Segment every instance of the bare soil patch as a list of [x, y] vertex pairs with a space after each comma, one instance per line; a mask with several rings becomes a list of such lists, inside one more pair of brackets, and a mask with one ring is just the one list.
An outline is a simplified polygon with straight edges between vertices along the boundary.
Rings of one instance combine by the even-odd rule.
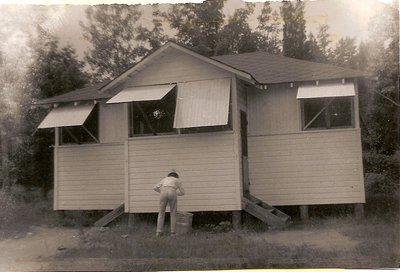
[[393, 222], [383, 222], [377, 219], [358, 221], [351, 218], [333, 218], [315, 220], [305, 224], [298, 224], [286, 230], [276, 231], [257, 231], [246, 228], [240, 231], [226, 230], [218, 232], [196, 227], [191, 234], [176, 237], [166, 236], [159, 238], [154, 235], [155, 225], [142, 222], [129, 229], [123, 224], [101, 230], [90, 228], [43, 227], [34, 227], [16, 237], [0, 240], [0, 270], [31, 271], [60, 271], [83, 270], [87, 271], [116, 270], [167, 270], [249, 268], [298, 268], [311, 267], [378, 268], [397, 267], [400, 259], [398, 224]]

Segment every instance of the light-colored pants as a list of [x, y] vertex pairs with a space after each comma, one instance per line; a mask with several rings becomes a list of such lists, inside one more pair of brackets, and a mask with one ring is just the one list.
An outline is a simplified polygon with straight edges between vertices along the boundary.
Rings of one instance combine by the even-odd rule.
[[160, 194], [160, 206], [157, 223], [157, 232], [162, 232], [164, 223], [165, 216], [165, 212], [167, 205], [168, 204], [170, 208], [170, 213], [171, 233], [175, 232], [176, 219], [177, 205], [177, 198], [176, 189], [172, 187], [162, 187]]

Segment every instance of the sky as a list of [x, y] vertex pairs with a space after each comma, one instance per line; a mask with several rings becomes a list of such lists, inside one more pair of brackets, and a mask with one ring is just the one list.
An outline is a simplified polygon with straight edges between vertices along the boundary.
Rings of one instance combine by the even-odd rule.
[[[83, 39], [79, 21], [85, 21], [85, 11], [87, 4], [106, 3], [152, 3], [185, 2], [182, 0], [129, 0], [17, 0], [18, 5], [8, 6], [3, 4], [9, 0], [0, 0], [0, 45], [4, 52], [4, 46], [9, 50], [14, 50], [16, 45], [21, 46], [27, 42], [22, 32], [27, 31], [35, 32], [34, 23], [37, 19], [37, 15], [42, 15], [45, 21], [45, 26], [52, 33], [59, 37], [62, 45], [70, 44], [77, 49], [78, 56], [82, 58], [89, 44]], [[330, 28], [329, 32], [334, 43], [338, 41], [341, 37], [353, 37], [359, 42], [368, 38], [368, 26], [369, 18], [375, 14], [379, 7], [389, 0], [310, 0], [306, 1], [305, 18], [307, 22], [307, 32], [318, 33], [318, 27], [322, 24], [328, 24]], [[228, 17], [233, 14], [235, 9], [245, 6], [245, 2], [241, 0], [229, 0], [225, 6], [225, 13]], [[141, 23], [146, 26], [151, 20], [151, 6], [143, 6], [144, 13], [141, 19]], [[256, 2], [256, 7], [255, 12], [248, 22], [255, 28], [257, 25], [257, 17], [261, 10], [262, 6], [262, 2]], [[280, 1], [271, 1], [271, 6], [279, 11]], [[168, 8], [168, 4], [162, 4], [161, 9], [166, 11]], [[38, 3], [46, 4], [48, 6], [39, 6]], [[15, 31], [17, 25], [21, 26], [19, 30]], [[36, 5], [25, 5], [32, 2]], [[169, 29], [165, 23], [164, 29]], [[202, 2], [198, 0], [193, 0], [193, 2]]]

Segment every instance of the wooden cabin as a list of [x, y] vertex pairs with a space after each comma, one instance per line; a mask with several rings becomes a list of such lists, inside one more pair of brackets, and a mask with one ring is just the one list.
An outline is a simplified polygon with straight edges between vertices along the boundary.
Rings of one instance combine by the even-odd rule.
[[125, 213], [150, 213], [158, 211], [158, 195], [152, 187], [172, 169], [176, 169], [184, 184], [186, 195], [180, 198], [179, 209], [190, 212], [205, 211], [247, 211], [267, 222], [275, 217], [288, 219], [270, 206], [294, 205], [304, 207], [308, 205], [353, 203], [360, 204], [365, 202], [358, 102], [357, 78], [365, 76], [364, 72], [258, 52], [207, 58], [179, 45], [169, 42], [112, 81], [43, 100], [39, 103], [50, 105], [52, 109], [38, 128], [55, 128], [54, 163], [54, 210], [101, 210], [114, 209], [124, 203]]

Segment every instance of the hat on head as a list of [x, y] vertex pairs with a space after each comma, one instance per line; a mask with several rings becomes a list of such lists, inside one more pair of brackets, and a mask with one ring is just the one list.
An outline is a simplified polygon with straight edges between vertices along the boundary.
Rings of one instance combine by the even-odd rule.
[[172, 170], [168, 175], [168, 177], [173, 176], [171, 177], [179, 178], [179, 176], [173, 168]]

